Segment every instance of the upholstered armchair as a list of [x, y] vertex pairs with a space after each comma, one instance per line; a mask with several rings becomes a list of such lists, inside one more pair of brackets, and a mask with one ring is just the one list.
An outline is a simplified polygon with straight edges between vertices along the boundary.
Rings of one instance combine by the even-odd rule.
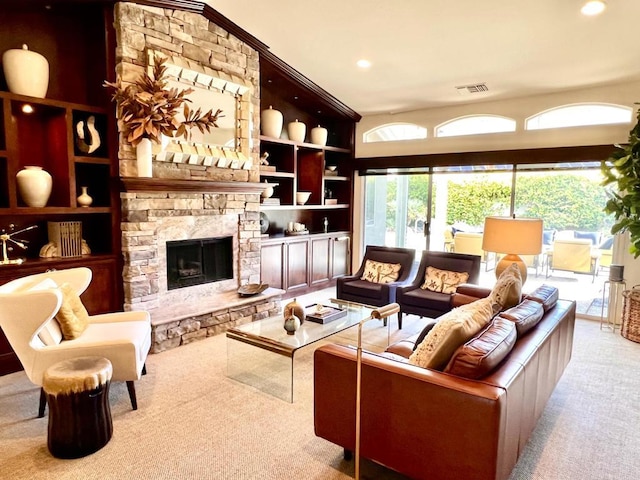
[[433, 267], [439, 270], [450, 272], [467, 273], [468, 277], [463, 283], [477, 284], [479, 280], [481, 257], [477, 255], [461, 254], [457, 253], [424, 251], [415, 277], [410, 284], [397, 288], [396, 301], [400, 306], [400, 312], [398, 316], [399, 328], [402, 328], [402, 314], [414, 314], [424, 317], [435, 318], [452, 309], [451, 300], [451, 293], [420, 288], [425, 282], [427, 267]]
[[485, 263], [485, 272], [490, 270], [489, 264], [491, 259], [496, 261], [496, 257], [495, 254], [487, 252], [482, 249], [483, 233], [458, 231], [454, 234], [453, 243], [453, 247], [452, 251], [456, 253], [471, 255], [476, 255], [481, 257], [481, 261]]
[[[52, 365], [60, 361], [81, 356], [100, 356], [110, 360], [113, 368], [112, 381], [126, 381], [133, 410], [137, 409], [134, 381], [139, 379], [145, 372], [145, 363], [151, 342], [150, 314], [143, 311], [110, 313], [91, 316], [85, 313], [86, 324], [75, 332], [72, 339], [66, 339], [70, 328], [57, 320], [55, 316], [67, 315], [70, 309], [75, 313], [78, 306], [82, 308], [79, 296], [88, 286], [92, 277], [92, 271], [85, 266], [33, 275], [17, 279], [0, 286], [0, 326], [21, 363], [27, 376], [32, 383], [42, 387], [44, 372]], [[41, 388], [39, 416], [44, 416], [45, 396]]]
[[600, 251], [592, 246], [592, 241], [589, 239], [556, 239], [553, 243], [552, 251], [547, 252], [547, 262], [546, 277], [548, 278], [553, 270], [567, 271], [575, 273], [590, 274], [593, 278], [593, 282], [598, 272], [599, 264]]
[[[412, 278], [412, 268], [415, 257], [415, 249], [393, 247], [375, 246], [368, 245], [366, 249], [362, 263], [359, 269], [354, 275], [339, 277], [337, 281], [337, 298], [372, 306], [382, 306], [396, 302], [396, 291], [398, 287], [403, 285]], [[367, 260], [387, 264], [400, 264], [400, 269], [396, 280], [389, 283], [378, 283], [362, 279], [365, 272]]]

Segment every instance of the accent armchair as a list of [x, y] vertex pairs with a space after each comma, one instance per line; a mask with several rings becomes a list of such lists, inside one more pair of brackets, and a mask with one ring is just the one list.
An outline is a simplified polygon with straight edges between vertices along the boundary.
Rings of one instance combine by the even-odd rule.
[[[38, 386], [42, 387], [44, 373], [48, 367], [60, 361], [81, 356], [101, 356], [110, 360], [113, 367], [112, 381], [126, 381], [133, 410], [137, 409], [134, 381], [139, 379], [145, 372], [145, 361], [151, 345], [151, 328], [149, 312], [140, 311], [107, 313], [88, 317], [88, 324], [82, 333], [74, 339], [65, 340], [56, 317], [65, 301], [62, 289], [67, 283], [78, 296], [88, 287], [92, 277], [92, 271], [85, 266], [33, 275], [14, 280], [0, 286], [0, 326], [21, 363], [29, 380]], [[39, 417], [44, 416], [45, 396], [41, 388]]]
[[[337, 281], [337, 298], [372, 306], [382, 306], [396, 302], [396, 291], [398, 287], [403, 285], [412, 278], [412, 268], [415, 257], [415, 249], [393, 247], [375, 246], [368, 245], [366, 249], [362, 263], [359, 269], [354, 275], [339, 277]], [[397, 280], [390, 283], [377, 283], [362, 279], [364, 273], [367, 260], [389, 264], [400, 264]]]
[[397, 288], [396, 301], [400, 306], [398, 317], [399, 328], [402, 328], [402, 314], [414, 314], [423, 317], [436, 318], [452, 309], [450, 293], [445, 293], [419, 288], [425, 283], [425, 274], [429, 266], [442, 270], [454, 272], [465, 273], [469, 275], [465, 283], [477, 284], [479, 280], [481, 257], [477, 255], [472, 255], [446, 252], [424, 251], [416, 275], [411, 284]]
[[550, 271], [556, 270], [573, 272], [574, 273], [591, 274], [594, 282], [598, 272], [600, 252], [592, 247], [592, 241], [589, 239], [558, 239], [553, 242], [552, 250], [547, 253], [547, 266], [546, 275], [547, 279], [551, 274]]

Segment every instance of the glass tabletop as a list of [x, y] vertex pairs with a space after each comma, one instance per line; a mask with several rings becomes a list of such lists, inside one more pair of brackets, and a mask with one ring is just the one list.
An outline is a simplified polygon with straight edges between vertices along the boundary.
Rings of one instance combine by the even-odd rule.
[[[325, 320], [326, 323], [316, 322], [307, 318], [293, 334], [288, 334], [284, 327], [284, 319], [282, 315], [272, 317], [235, 327], [227, 331], [227, 337], [255, 345], [284, 355], [293, 356], [296, 350], [353, 326], [369, 316], [375, 307], [368, 306], [356, 303], [333, 299], [329, 299], [319, 304], [328, 310], [327, 316], [334, 314], [339, 318]], [[317, 310], [317, 304], [305, 306], [305, 313], [314, 315]]]

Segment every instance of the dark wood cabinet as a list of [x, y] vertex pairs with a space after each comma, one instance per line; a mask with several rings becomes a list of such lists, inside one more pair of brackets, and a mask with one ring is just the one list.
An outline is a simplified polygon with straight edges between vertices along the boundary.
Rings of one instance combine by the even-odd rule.
[[313, 234], [297, 236], [281, 236], [264, 239], [262, 243], [261, 254], [262, 281], [273, 287], [280, 288], [286, 291], [287, 297], [329, 287], [335, 284], [335, 279], [350, 272], [350, 237], [349, 232], [342, 232]]

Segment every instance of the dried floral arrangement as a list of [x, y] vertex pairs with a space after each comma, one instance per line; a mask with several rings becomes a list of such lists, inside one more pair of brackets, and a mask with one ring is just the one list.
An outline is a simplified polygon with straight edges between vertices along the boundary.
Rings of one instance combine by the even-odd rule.
[[[154, 142], [161, 143], [161, 134], [169, 137], [183, 137], [189, 140], [191, 128], [198, 128], [202, 133], [218, 127], [217, 122], [222, 115], [222, 110], [217, 109], [214, 113], [213, 109], [203, 114], [200, 108], [195, 111], [189, 108], [187, 95], [191, 94], [194, 90], [190, 88], [180, 90], [176, 88], [167, 88], [168, 79], [166, 61], [167, 59], [155, 54], [152, 76], [146, 71], [133, 84], [123, 87], [121, 82], [104, 82], [104, 86], [114, 90], [112, 98], [117, 104], [117, 115], [120, 120], [120, 128], [125, 138], [131, 145], [136, 146], [144, 137]], [[179, 121], [176, 117], [182, 107], [185, 121]]]

